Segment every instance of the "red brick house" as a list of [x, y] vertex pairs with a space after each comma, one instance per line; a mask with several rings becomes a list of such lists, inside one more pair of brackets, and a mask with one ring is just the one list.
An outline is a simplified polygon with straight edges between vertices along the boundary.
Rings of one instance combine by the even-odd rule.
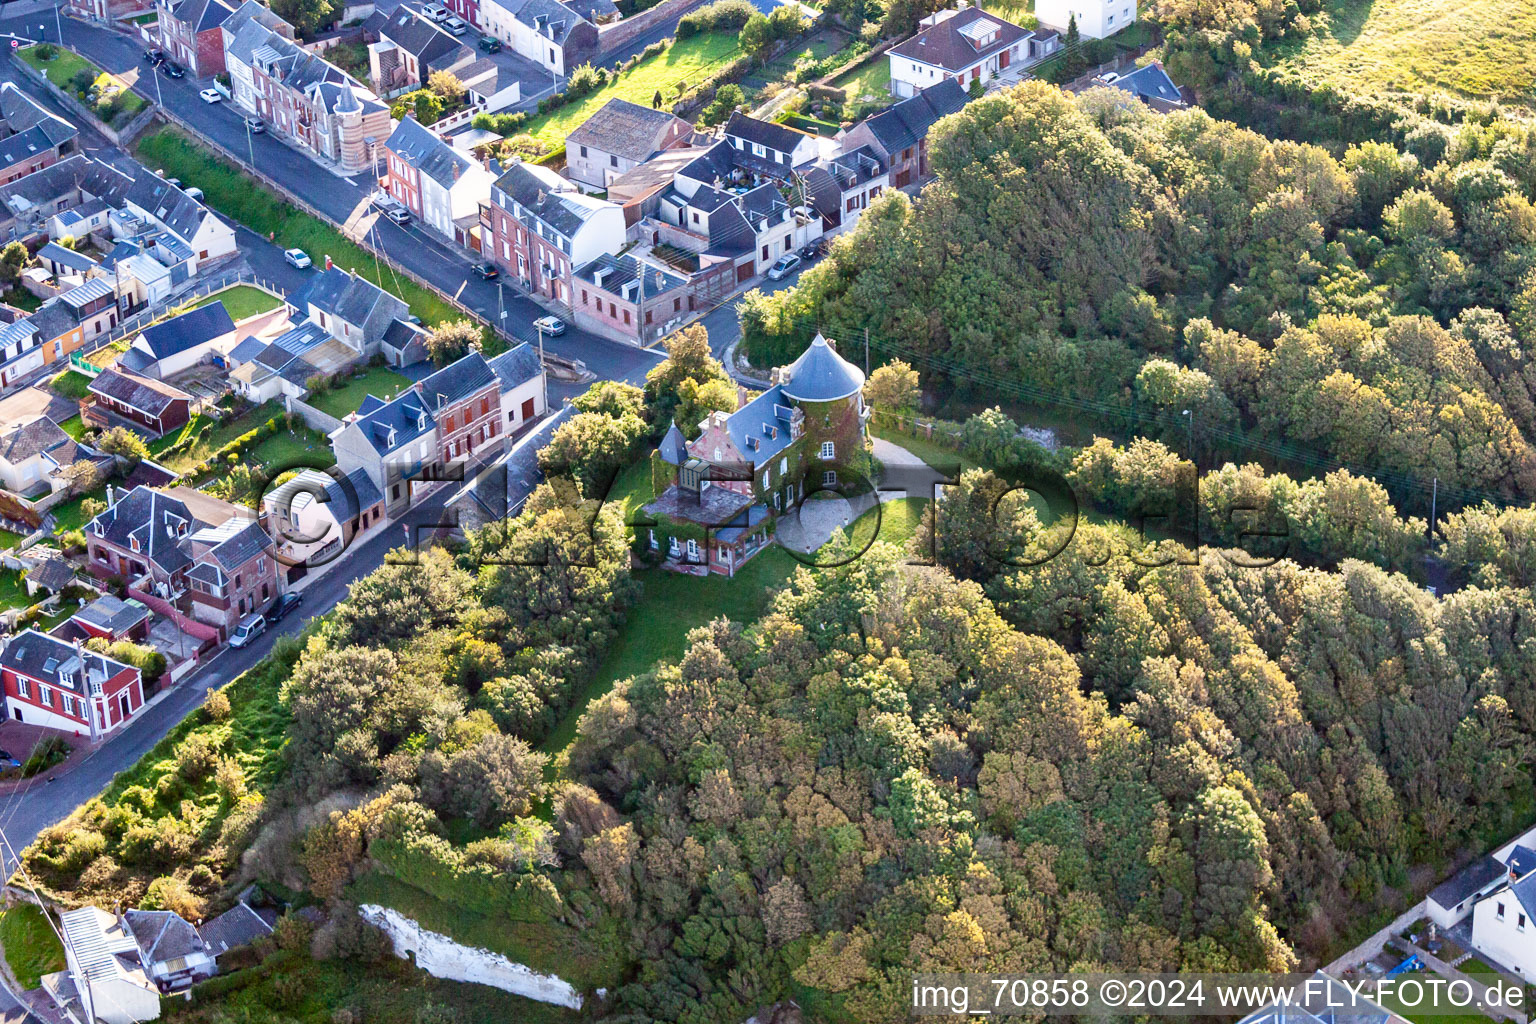
[[192, 396], [169, 384], [136, 374], [108, 368], [91, 381], [87, 398], [80, 400], [81, 419], [92, 426], [104, 428], [123, 426], [154, 439], [181, 428], [189, 421]]
[[489, 203], [481, 207], [483, 250], [503, 272], [517, 277], [528, 290], [564, 303], [572, 303], [573, 271], [605, 253], [616, 253], [625, 245], [626, 233], [623, 210], [619, 205], [581, 193], [574, 185], [546, 167], [518, 162], [512, 164], [492, 186]]
[[0, 653], [0, 680], [3, 684], [8, 717], [16, 721], [67, 731], [98, 741], [130, 719], [145, 704], [140, 670], [79, 645], [30, 629], [10, 639]]
[[414, 386], [426, 405], [437, 425], [437, 460], [443, 464], [463, 460], [475, 452], [485, 452], [488, 442], [499, 451], [505, 436], [501, 421], [501, 392], [499, 378], [479, 353], [471, 353], [425, 378]]
[[89, 568], [98, 575], [122, 575], [134, 589], [167, 602], [196, 621], [214, 627], [224, 639], [244, 615], [265, 610], [281, 591], [272, 542], [250, 511], [185, 487], [163, 491], [141, 486], [120, 497], [109, 487], [109, 507], [85, 526]]
[[235, 13], [235, 7], [224, 0], [159, 0], [157, 6], [160, 46], [171, 59], [187, 68], [194, 78], [206, 78], [225, 72], [224, 43], [221, 27], [226, 19]]
[[0, 85], [0, 185], [4, 185], [56, 163], [77, 149], [77, 130], [67, 122], [51, 114], [14, 84], [7, 82]]

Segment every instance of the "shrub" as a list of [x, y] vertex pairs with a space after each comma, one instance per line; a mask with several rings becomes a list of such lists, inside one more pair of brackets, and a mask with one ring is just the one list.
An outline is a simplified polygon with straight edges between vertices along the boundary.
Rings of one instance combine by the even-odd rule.
[[212, 773], [218, 762], [218, 748], [212, 737], [203, 732], [195, 732], [190, 735], [176, 748], [175, 755], [177, 766], [177, 773], [186, 780], [196, 782], [208, 777]]
[[679, 20], [675, 37], [681, 39], [713, 31], [739, 31], [758, 11], [748, 0], [717, 0], [684, 16]]
[[205, 713], [210, 721], [217, 722], [225, 721], [230, 717], [232, 709], [230, 701], [226, 693], [221, 689], [210, 690], [206, 695], [203, 706]]

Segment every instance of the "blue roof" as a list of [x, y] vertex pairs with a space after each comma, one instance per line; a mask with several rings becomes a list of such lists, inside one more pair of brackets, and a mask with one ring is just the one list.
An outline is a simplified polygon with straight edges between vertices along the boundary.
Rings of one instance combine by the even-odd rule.
[[543, 371], [536, 349], [527, 342], [523, 342], [486, 361], [501, 382], [502, 390], [505, 391], [535, 378]]
[[383, 403], [360, 416], [356, 424], [375, 451], [383, 455], [415, 440], [435, 427], [435, 421], [419, 395], [413, 390], [407, 390], [389, 402]]
[[300, 355], [331, 339], [329, 332], [311, 321], [302, 321], [272, 341], [271, 344], [277, 348], [295, 355]]
[[1516, 877], [1522, 876], [1536, 868], [1536, 851], [1522, 845], [1515, 845], [1505, 863], [1510, 871]]
[[222, 302], [214, 302], [144, 329], [141, 335], [156, 358], [160, 359], [183, 352], [234, 330], [234, 324]]
[[816, 402], [834, 401], [852, 396], [862, 388], [865, 377], [861, 370], [835, 352], [830, 343], [818, 332], [809, 348], [787, 368], [787, 376], [783, 388], [783, 394], [799, 401]]
[[791, 439], [790, 409], [783, 389], [776, 384], [752, 400], [727, 418], [726, 427], [732, 442], [741, 454], [750, 459], [755, 467], [765, 464], [789, 446]]
[[1143, 98], [1164, 100], [1173, 103], [1182, 102], [1182, 96], [1177, 87], [1160, 64], [1154, 62], [1142, 67], [1131, 73], [1117, 78], [1108, 84]]
[[751, 506], [731, 520], [729, 524], [714, 531], [716, 538], [724, 543], [731, 543], [753, 528], [759, 525], [769, 517], [768, 507], [762, 503]]

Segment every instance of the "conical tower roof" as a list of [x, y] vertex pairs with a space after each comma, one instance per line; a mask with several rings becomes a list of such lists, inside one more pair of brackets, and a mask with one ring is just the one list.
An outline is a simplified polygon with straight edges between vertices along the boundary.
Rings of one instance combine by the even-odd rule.
[[865, 375], [859, 368], [836, 353], [831, 343], [818, 332], [809, 348], [786, 369], [782, 387], [784, 394], [793, 399], [805, 402], [823, 402], [840, 400], [856, 394], [863, 386]]

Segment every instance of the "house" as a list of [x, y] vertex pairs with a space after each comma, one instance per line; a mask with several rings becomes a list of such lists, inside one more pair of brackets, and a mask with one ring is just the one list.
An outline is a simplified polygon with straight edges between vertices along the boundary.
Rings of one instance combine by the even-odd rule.
[[653, 264], [642, 262], [628, 253], [617, 256], [604, 254], [576, 270], [574, 286], [579, 299], [571, 304], [576, 321], [585, 328], [629, 343], [648, 344], [670, 332], [696, 308], [687, 277]]
[[401, 93], [426, 87], [431, 73], [470, 64], [475, 60], [475, 53], [442, 27], [415, 9], [402, 5], [386, 16], [382, 13], [375, 14], [364, 25], [365, 36], [376, 32], [378, 39], [368, 44], [371, 83], [382, 97], [392, 97]]
[[164, 379], [183, 372], [216, 355], [221, 355], [234, 345], [236, 328], [222, 301], [215, 301], [145, 328], [118, 360], [118, 367], [149, 377]]
[[117, 324], [119, 313], [118, 303], [112, 281], [102, 277], [95, 277], [61, 293], [53, 300], [65, 307], [69, 315], [80, 327], [80, 339], [82, 343], [95, 340]]
[[393, 517], [409, 507], [412, 497], [412, 481], [420, 478], [425, 468], [432, 465], [438, 452], [436, 424], [426, 404], [414, 389], [407, 389], [387, 403], [370, 395], [330, 438], [338, 466], [346, 475], [361, 469], [385, 497], [387, 515]]
[[275, 537], [277, 558], [285, 565], [302, 572], [329, 562], [349, 544], [355, 536], [384, 520], [383, 494], [364, 470], [356, 469], [339, 478], [314, 470], [306, 469], [262, 496], [262, 519], [268, 531]]
[[773, 371], [771, 387], [750, 400], [744, 388], [738, 390], [737, 410], [713, 413], [702, 423], [697, 439], [685, 442], [680, 431], [670, 431], [652, 457], [653, 483], [659, 496], [643, 510], [657, 521], [649, 530], [648, 544], [672, 565], [705, 566], [709, 571], [729, 575], [771, 540], [774, 517], [794, 507], [808, 492], [839, 486], [839, 469], [865, 449], [868, 412], [862, 399], [863, 372], [836, 352], [832, 344], [819, 334], [794, 363]]
[[736, 151], [732, 156], [738, 165], [783, 180], [789, 180], [792, 172], [812, 162], [819, 154], [818, 137], [776, 123], [760, 120], [735, 110], [722, 130], [722, 137]]
[[823, 218], [825, 235], [834, 236], [851, 230], [869, 204], [890, 185], [889, 169], [872, 146], [864, 145], [819, 161], [804, 173], [806, 185], [814, 207]]
[[143, 684], [139, 669], [32, 628], [10, 637], [0, 652], [0, 680], [3, 684], [9, 718], [32, 725], [40, 725], [99, 740], [128, 721], [144, 704]]
[[31, 569], [24, 578], [25, 587], [29, 596], [35, 597], [41, 592], [52, 594], [59, 593], [74, 582], [74, 570], [67, 562], [55, 555], [40, 562]]
[[0, 187], [58, 162], [76, 150], [78, 131], [74, 126], [49, 112], [12, 82], [0, 83]]
[[482, 460], [501, 451], [505, 440], [501, 411], [500, 380], [479, 352], [473, 351], [415, 383], [413, 387], [428, 407], [436, 424], [437, 462], [444, 465], [464, 461], [477, 453]]
[[99, 269], [98, 261], [84, 254], [50, 241], [37, 251], [34, 257], [52, 274], [58, 278], [74, 278], [83, 283], [86, 276]]
[[623, 212], [616, 204], [581, 193], [575, 185], [545, 167], [517, 162], [492, 184], [489, 203], [481, 207], [481, 224], [486, 254], [504, 272], [523, 280], [527, 290], [563, 303], [571, 303], [574, 269], [602, 255], [615, 253], [626, 244], [626, 232]]
[[0, 486], [13, 493], [32, 498], [44, 496], [68, 486], [67, 479], [59, 472], [84, 459], [90, 459], [95, 453], [78, 443], [53, 421], [44, 416], [16, 425], [0, 425], [0, 480]]
[[21, 381], [44, 366], [44, 352], [37, 325], [28, 317], [0, 327], [0, 388], [8, 387]]
[[66, 970], [42, 977], [42, 985], [56, 1006], [75, 1024], [129, 1024], [159, 1018], [161, 993], [148, 974], [134, 936], [122, 918], [92, 905], [61, 913], [59, 922], [66, 958]]
[[287, 298], [298, 317], [314, 322], [359, 357], [370, 357], [379, 351], [383, 337], [395, 320], [409, 320], [411, 315], [406, 303], [353, 271], [343, 271], [331, 264], [328, 257], [325, 269], [312, 275], [304, 287]]
[[1162, 113], [1186, 108], [1191, 105], [1180, 89], [1168, 75], [1161, 61], [1154, 60], [1149, 63], [1127, 74], [1109, 73], [1094, 79], [1092, 84], [1105, 86], [1127, 92]]
[[606, 190], [611, 181], [645, 162], [658, 152], [686, 141], [692, 135], [692, 125], [667, 110], [651, 108], [617, 98], [608, 101], [566, 137], [566, 174], [571, 180], [598, 190]]
[[65, 8], [72, 17], [104, 24], [108, 24], [153, 10], [152, 0], [66, 0]]
[[199, 932], [210, 954], [216, 959], [230, 950], [246, 946], [273, 932], [275, 917], [271, 911], [256, 911], [242, 900], [229, 910], [200, 926]]
[[927, 143], [929, 132], [940, 119], [962, 109], [969, 100], [966, 90], [954, 79], [946, 79], [840, 133], [838, 139], [842, 153], [851, 153], [865, 147], [887, 167], [890, 187], [905, 189], [919, 185], [931, 177]]
[[428, 227], [447, 239], [467, 245], [467, 237], [459, 225], [475, 226], [479, 205], [489, 197], [493, 177], [475, 159], [457, 150], [408, 114], [399, 124], [386, 143], [389, 192]]
[[989, 79], [1010, 67], [1031, 58], [1028, 42], [1032, 33], [980, 8], [966, 7], [959, 10], [941, 10], [923, 19], [916, 34], [893, 47], [887, 53], [891, 71], [890, 91], [898, 98], [908, 98], [947, 79], [955, 79], [968, 86], [972, 81]]
[[1138, 19], [1138, 0], [1036, 0], [1035, 12], [1039, 25], [1066, 33], [1074, 20], [1080, 36], [1087, 39], [1100, 39], [1114, 34], [1130, 26]]
[[178, 992], [186, 989], [196, 982], [217, 973], [214, 957], [193, 925], [172, 911], [134, 909], [125, 911], [122, 916], [140, 952], [140, 959], [150, 979], [162, 993]]
[[222, 26], [235, 12], [236, 4], [220, 0], [156, 0], [158, 45], [174, 61], [186, 68], [193, 78], [206, 78], [225, 72]]
[[92, 379], [88, 387], [88, 397], [80, 401], [80, 416], [85, 423], [102, 429], [123, 426], [153, 440], [182, 427], [190, 420], [193, 396], [167, 383], [127, 371], [107, 368]]
[[556, 75], [565, 75], [579, 65], [596, 59], [599, 55], [599, 35], [595, 17], [609, 17], [605, 10], [617, 11], [610, 3], [566, 3], [559, 0], [462, 0], [450, 0], [460, 4], [462, 10], [473, 7], [464, 19], [502, 42], [513, 52], [537, 64]]
[[272, 542], [250, 511], [200, 492], [180, 487], [165, 491], [140, 486], [121, 496], [109, 485], [109, 507], [85, 525], [89, 569], [97, 574], [126, 576], [130, 587], [172, 604], [180, 612], [219, 630], [222, 638], [247, 614], [265, 607], [280, 594]]
[[379, 158], [378, 148], [394, 128], [388, 107], [367, 89], [335, 65], [301, 47], [271, 21], [276, 17], [254, 0], [249, 0], [222, 24], [226, 69], [231, 78], [233, 103], [245, 112], [255, 115], [311, 157], [336, 165], [345, 174], [371, 169]]
[[1536, 976], [1536, 919], [1536, 874], [1531, 871], [1532, 862], [1528, 856], [1523, 873], [1517, 864], [1508, 864], [1499, 886], [1476, 902], [1472, 912], [1472, 945], [1479, 952], [1494, 960], [1529, 982]]
[[120, 640], [142, 641], [147, 636], [150, 611], [144, 604], [132, 599], [126, 600], [107, 594], [96, 598], [73, 615], [69, 621], [75, 623], [86, 636], [103, 638], [113, 642]]
[[430, 332], [415, 322], [396, 319], [389, 326], [381, 338], [380, 349], [386, 360], [391, 366], [402, 367], [424, 361], [429, 357], [426, 342]]
[[645, 216], [654, 216], [657, 206], [656, 197], [672, 186], [676, 173], [709, 150], [710, 146], [697, 146], [689, 145], [663, 151], [627, 172], [612, 179], [607, 186], [607, 199], [622, 206], [627, 227], [634, 228]]
[[228, 361], [231, 368], [229, 380], [233, 390], [254, 404], [260, 404], [281, 396], [303, 399], [308, 394], [308, 381], [324, 372], [309, 356], [323, 357], [322, 348], [340, 346], [325, 329], [310, 321], [302, 321], [269, 342], [253, 336], [245, 338], [231, 351]]
[[503, 415], [502, 433], [509, 438], [516, 435], [546, 414], [546, 388], [545, 371], [536, 350], [525, 341], [486, 361], [499, 380], [501, 410]]

